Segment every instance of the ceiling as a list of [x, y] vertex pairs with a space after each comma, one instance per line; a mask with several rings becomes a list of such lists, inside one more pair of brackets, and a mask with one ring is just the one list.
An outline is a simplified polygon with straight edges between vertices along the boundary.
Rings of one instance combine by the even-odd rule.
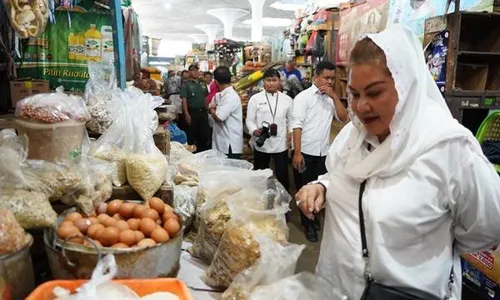
[[[195, 25], [202, 24], [222, 24], [218, 19], [206, 13], [207, 10], [217, 8], [241, 8], [249, 11], [249, 14], [237, 21], [233, 28], [233, 38], [250, 40], [251, 30], [250, 25], [245, 25], [241, 23], [245, 20], [251, 18], [251, 6], [248, 0], [133, 0], [132, 5], [138, 14], [141, 25], [141, 30], [143, 35], [169, 40], [194, 42], [188, 35], [190, 34], [202, 34], [203, 32], [195, 28]], [[278, 10], [269, 6], [277, 0], [265, 0], [264, 10], [263, 14], [265, 18], [281, 18], [294, 19], [294, 12]], [[263, 36], [271, 36], [284, 29], [277, 27], [264, 27]], [[282, 2], [301, 2], [305, 3], [308, 0], [282, 0]], [[170, 9], [165, 8], [166, 4]]]

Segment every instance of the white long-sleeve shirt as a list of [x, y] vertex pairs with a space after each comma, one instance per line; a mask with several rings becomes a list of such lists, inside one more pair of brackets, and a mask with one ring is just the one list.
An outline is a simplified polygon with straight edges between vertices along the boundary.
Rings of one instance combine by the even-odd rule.
[[[442, 142], [420, 157], [404, 171], [394, 176], [385, 178], [369, 178], [363, 197], [363, 208], [370, 261], [369, 269], [374, 278], [389, 286], [409, 286], [432, 293], [442, 298], [447, 295], [447, 284], [453, 261], [455, 278], [452, 299], [461, 299], [461, 270], [459, 254], [473, 252], [490, 247], [500, 242], [500, 180], [493, 167], [461, 140]], [[358, 209], [359, 182], [347, 176], [341, 167], [333, 169], [333, 146], [327, 158], [328, 173], [320, 177], [320, 182], [327, 187], [325, 225], [317, 273], [352, 299], [360, 299], [365, 286], [363, 275], [365, 265], [362, 257]], [[452, 258], [452, 243], [455, 239], [455, 250]], [[371, 143], [375, 148], [377, 143]]]
[[251, 142], [253, 146], [257, 151], [267, 153], [280, 153], [287, 150], [287, 134], [289, 131], [292, 119], [292, 99], [288, 96], [280, 92], [275, 93], [273, 94], [263, 91], [251, 97], [248, 103], [247, 110], [246, 126], [251, 136], [255, 130], [262, 128], [262, 124], [264, 121], [270, 124], [275, 123], [278, 127], [278, 131], [276, 136], [272, 136], [267, 139], [262, 147], [258, 147], [255, 143], [255, 138], [253, 138]]
[[230, 145], [233, 154], [241, 154], [243, 146], [243, 120], [241, 100], [239, 96], [233, 88], [234, 87], [228, 87], [214, 96], [214, 105], [216, 105], [216, 115], [222, 122], [214, 121], [212, 139], [213, 147], [224, 154], [228, 154]]
[[337, 115], [333, 99], [327, 95], [320, 92], [314, 84], [311, 87], [303, 91], [296, 96], [293, 101], [293, 116], [292, 129], [302, 129], [301, 144], [301, 152], [313, 156], [326, 156], [328, 152], [330, 137], [331, 125], [334, 117], [340, 121]]

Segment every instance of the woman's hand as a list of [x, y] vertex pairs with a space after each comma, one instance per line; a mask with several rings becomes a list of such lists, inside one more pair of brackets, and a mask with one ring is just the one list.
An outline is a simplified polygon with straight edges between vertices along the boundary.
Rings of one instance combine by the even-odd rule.
[[298, 206], [307, 218], [314, 219], [314, 214], [320, 211], [325, 201], [325, 187], [321, 184], [310, 184], [302, 187], [299, 191], [295, 196]]
[[292, 164], [294, 168], [300, 172], [300, 171], [303, 167], [305, 162], [304, 163], [304, 159], [301, 153], [299, 152], [295, 152], [295, 153], [292, 160]]

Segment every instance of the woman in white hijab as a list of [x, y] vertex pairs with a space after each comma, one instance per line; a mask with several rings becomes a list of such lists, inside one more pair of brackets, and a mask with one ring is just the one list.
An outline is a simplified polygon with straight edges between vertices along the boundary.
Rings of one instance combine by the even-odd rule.
[[[425, 64], [421, 43], [408, 29], [395, 25], [378, 34], [371, 34], [358, 41], [351, 53], [349, 81], [351, 123], [347, 124], [332, 144], [327, 160], [328, 173], [299, 191], [296, 197], [301, 210], [310, 217], [325, 205], [326, 217], [317, 273], [353, 300], [360, 299], [367, 285], [367, 277], [390, 287], [410, 288], [429, 293], [439, 299], [446, 297], [461, 299], [461, 271], [459, 254], [472, 252], [490, 247], [500, 242], [500, 179], [482, 153], [478, 143], [469, 131], [453, 119]], [[359, 201], [362, 207], [367, 252], [363, 256]], [[360, 187], [365, 180], [364, 192]], [[456, 275], [453, 281], [450, 273]]]

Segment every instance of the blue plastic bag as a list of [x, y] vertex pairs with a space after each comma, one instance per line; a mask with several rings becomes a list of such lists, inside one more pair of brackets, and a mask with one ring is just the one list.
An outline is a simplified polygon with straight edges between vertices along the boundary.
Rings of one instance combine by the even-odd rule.
[[187, 134], [183, 131], [174, 123], [170, 123], [168, 126], [168, 129], [170, 133], [170, 140], [178, 142], [182, 144], [187, 144]]

